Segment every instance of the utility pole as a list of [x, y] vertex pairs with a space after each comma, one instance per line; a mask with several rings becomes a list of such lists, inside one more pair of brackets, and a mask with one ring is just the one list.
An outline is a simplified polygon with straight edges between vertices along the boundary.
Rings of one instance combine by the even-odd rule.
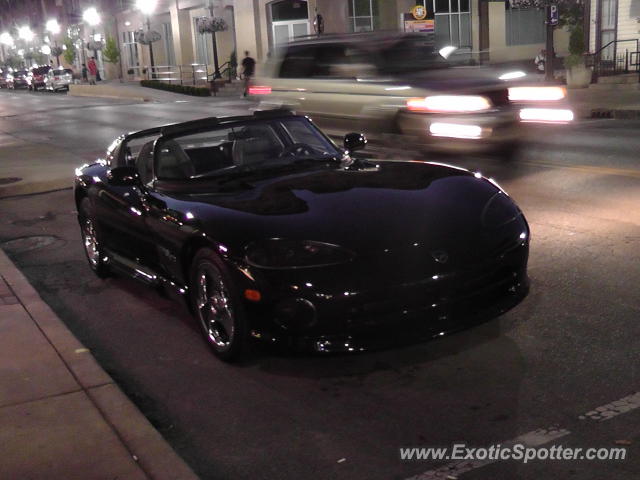
[[554, 29], [558, 22], [558, 8], [557, 4], [548, 3], [545, 7], [546, 41], [545, 75], [545, 80], [551, 83], [554, 79], [554, 61], [555, 57], [554, 48]]

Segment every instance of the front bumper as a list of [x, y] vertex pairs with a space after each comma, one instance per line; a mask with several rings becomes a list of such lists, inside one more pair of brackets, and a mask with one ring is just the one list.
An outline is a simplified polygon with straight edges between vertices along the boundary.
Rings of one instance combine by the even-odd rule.
[[272, 272], [263, 280], [282, 287], [266, 295], [264, 304], [248, 304], [255, 336], [306, 351], [326, 352], [346, 352], [367, 350], [400, 343], [419, 341], [462, 329], [471, 324], [495, 317], [515, 306], [527, 295], [529, 286], [527, 274], [528, 245], [526, 241], [500, 256], [468, 269], [452, 271], [434, 280], [434, 275], [401, 282], [399, 276], [389, 283], [374, 277], [362, 278], [356, 270], [351, 273], [344, 266], [332, 267], [322, 272], [291, 271], [287, 274]]
[[497, 111], [479, 114], [460, 114], [456, 115], [442, 114], [432, 114], [402, 110], [398, 113], [397, 125], [401, 134], [413, 139], [412, 143], [427, 149], [453, 153], [460, 152], [482, 152], [495, 150], [514, 143], [520, 139], [523, 133], [523, 129], [518, 117], [518, 111], [514, 109], [507, 109], [503, 111]]

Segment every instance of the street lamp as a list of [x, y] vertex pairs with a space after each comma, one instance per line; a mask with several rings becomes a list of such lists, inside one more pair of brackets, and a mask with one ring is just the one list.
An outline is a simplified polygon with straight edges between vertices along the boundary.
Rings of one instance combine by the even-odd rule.
[[49, 20], [48, 20], [45, 27], [47, 31], [54, 35], [59, 34], [61, 29], [57, 20], [55, 19], [51, 19]]
[[[157, 0], [136, 0], [136, 8], [142, 13], [146, 16], [146, 20], [147, 30], [149, 32], [151, 31], [150, 20], [150, 16], [154, 11], [157, 4]], [[151, 71], [152, 78], [155, 78], [154, 69], [154, 60], [152, 43], [150, 40], [149, 44], [149, 51]]]
[[7, 32], [3, 32], [0, 36], [0, 44], [10, 47], [14, 45], [14, 41], [12, 36]]
[[[92, 27], [92, 33], [91, 37], [95, 47], [95, 38], [96, 34], [95, 31], [95, 27], [101, 23], [101, 18], [98, 12], [95, 7], [88, 7], [83, 13], [82, 17], [85, 23]], [[95, 60], [98, 56], [97, 53], [97, 49], [93, 50]], [[100, 80], [100, 76], [98, 71], [97, 80]]]
[[95, 7], [90, 7], [84, 11], [82, 17], [85, 22], [92, 27], [94, 27], [100, 24], [101, 20], [100, 16]]
[[[221, 78], [221, 75], [219, 71], [219, 64], [217, 46], [216, 31], [212, 31], [212, 43], [214, 58], [214, 74], [213, 78], [216, 79]], [[210, 16], [213, 21], [214, 18], [214, 5], [213, 0], [209, 0], [209, 6]]]
[[24, 25], [26, 26], [19, 27], [18, 30], [18, 34], [19, 38], [27, 42], [31, 42], [33, 40], [34, 34], [33, 32], [28, 25]]
[[[55, 35], [59, 34], [61, 29], [57, 19], [51, 19], [47, 21], [45, 29], [53, 35]], [[58, 47], [57, 41], [54, 37], [54, 45], [56, 49], [56, 52], [59, 52]], [[56, 59], [59, 68], [60, 64], [59, 55], [56, 55]]]
[[[18, 28], [18, 37], [24, 41], [26, 43], [27, 47], [29, 47], [29, 43], [33, 40], [34, 36], [34, 33], [27, 24], [23, 26]], [[29, 65], [26, 66], [29, 67]]]

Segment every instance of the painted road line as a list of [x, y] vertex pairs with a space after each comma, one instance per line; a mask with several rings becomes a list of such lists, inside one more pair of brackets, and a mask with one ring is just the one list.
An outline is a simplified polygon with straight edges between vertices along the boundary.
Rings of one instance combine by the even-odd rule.
[[617, 416], [635, 409], [640, 408], [640, 392], [635, 393], [624, 397], [620, 399], [598, 407], [580, 416], [579, 419], [584, 420], [590, 420], [602, 422], [608, 420]]
[[[461, 475], [469, 471], [497, 462], [499, 460], [489, 459], [484, 460], [467, 460], [452, 462], [436, 469], [430, 470], [416, 476], [412, 477], [406, 480], [429, 480], [456, 479]], [[510, 448], [517, 444], [521, 444], [527, 447], [537, 447], [571, 434], [569, 430], [552, 427], [547, 429], [539, 429], [521, 435], [514, 439], [498, 443], [503, 448]]]

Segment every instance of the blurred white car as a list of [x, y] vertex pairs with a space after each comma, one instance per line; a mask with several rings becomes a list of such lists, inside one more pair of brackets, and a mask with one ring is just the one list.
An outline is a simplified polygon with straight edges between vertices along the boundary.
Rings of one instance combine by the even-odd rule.
[[286, 108], [309, 115], [327, 132], [362, 131], [372, 138], [390, 138], [394, 145], [412, 145], [420, 149], [450, 152], [495, 152], [508, 158], [513, 155], [531, 123], [563, 124], [572, 121], [573, 113], [566, 106], [564, 88], [556, 85], [530, 84], [526, 74], [519, 71], [508, 71], [464, 64], [452, 60], [455, 47], [447, 47], [437, 50], [426, 34], [381, 34], [329, 35], [300, 40], [279, 47], [260, 70], [248, 90], [249, 98], [257, 103], [257, 109]]
[[68, 90], [69, 86], [72, 82], [73, 73], [71, 69], [56, 68], [49, 71], [45, 80], [46, 90], [56, 91], [62, 89]]

